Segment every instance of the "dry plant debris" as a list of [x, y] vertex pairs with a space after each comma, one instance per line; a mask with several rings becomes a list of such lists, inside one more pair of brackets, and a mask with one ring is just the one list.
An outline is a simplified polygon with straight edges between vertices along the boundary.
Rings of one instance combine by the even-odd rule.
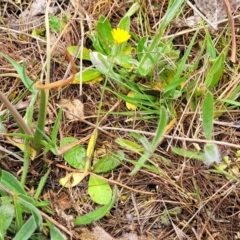
[[[81, 170], [85, 176], [99, 176], [111, 186], [118, 185], [117, 200], [107, 214], [96, 222], [83, 227], [73, 225], [74, 219], [97, 209], [98, 205], [92, 201], [88, 193], [88, 178], [84, 178], [76, 187], [69, 183], [67, 189], [60, 185], [59, 180], [76, 172], [76, 168], [64, 160], [64, 153], [49, 153], [40, 155], [31, 162], [24, 190], [34, 195], [42, 176], [49, 170], [45, 185], [37, 199], [40, 201], [49, 200], [49, 206], [40, 210], [44, 220], [48, 220], [65, 234], [67, 239], [117, 239], [122, 240], [149, 239], [240, 239], [239, 151], [240, 145], [238, 124], [239, 118], [239, 64], [233, 64], [228, 58], [230, 42], [228, 23], [219, 24], [218, 31], [210, 32], [206, 26], [180, 28], [171, 21], [165, 28], [161, 37], [162, 48], [167, 49], [166, 54], [153, 70], [153, 74], [133, 79], [139, 88], [138, 94], [150, 94], [137, 105], [133, 100], [131, 107], [127, 109], [125, 104], [129, 99], [126, 92], [113, 81], [94, 82], [86, 85], [76, 84], [61, 88], [51, 89], [49, 93], [48, 112], [45, 127], [48, 137], [59, 113], [59, 106], [63, 107], [64, 113], [57, 130], [56, 141], [58, 145], [66, 137], [72, 137], [86, 148], [96, 128], [99, 133], [92, 146], [96, 157], [101, 151], [112, 159], [111, 164], [118, 166], [109, 171], [97, 173], [93, 169]], [[64, 51], [70, 46], [83, 46], [94, 51], [92, 41], [88, 34], [95, 30], [100, 16], [107, 18], [116, 30], [119, 23], [134, 3], [138, 2], [141, 9], [130, 17], [131, 46], [146, 36], [151, 39], [158, 34], [157, 30], [161, 25], [168, 8], [169, 1], [103, 1], [60, 1], [56, 0], [51, 2], [48, 12], [62, 20], [60, 26], [54, 26], [59, 32], [51, 30], [51, 83], [67, 78], [71, 69], [69, 62], [65, 60]], [[0, 32], [0, 52], [20, 64], [26, 62], [26, 72], [30, 79], [38, 80], [45, 76], [46, 44], [45, 25], [44, 18], [47, 1], [1, 1], [0, 6], [1, 17]], [[3, 104], [0, 104], [0, 118], [5, 130], [2, 132], [0, 154], [0, 169], [10, 173], [19, 179], [22, 171], [23, 154], [8, 139], [4, 134], [18, 132], [18, 126]], [[1, 54], [0, 59], [1, 76], [0, 89], [23, 116], [32, 99], [12, 65]], [[144, 155], [142, 151], [132, 151], [137, 146], [146, 149], [155, 138], [158, 127], [159, 109], [156, 107], [168, 107], [168, 124], [163, 136], [156, 143], [155, 151], [143, 162], [140, 171], [130, 176], [136, 162]], [[221, 156], [227, 156], [220, 166], [204, 165], [200, 155], [206, 145], [212, 143], [216, 146]], [[214, 100], [214, 124], [209, 140], [206, 133], [206, 119], [211, 120], [209, 116], [202, 117], [202, 107], [204, 100], [209, 106], [212, 102], [204, 97], [208, 91]], [[195, 1], [200, 10], [210, 19], [214, 8], [218, 10], [217, 21], [227, 16], [220, 1], [213, 1], [214, 6], [206, 13], [209, 8], [206, 1]], [[177, 80], [184, 79], [173, 94], [168, 95], [167, 89], [173, 79], [174, 69], [184, 68]], [[76, 52], [74, 57], [77, 66], [91, 67], [89, 61], [78, 58]], [[179, 17], [185, 19], [194, 13], [186, 4]], [[134, 71], [133, 65], [122, 67], [120, 57], [116, 65], [120, 70], [128, 68], [129, 72]], [[31, 126], [35, 126], [37, 121], [38, 101], [36, 103]], [[123, 154], [125, 158], [117, 165], [113, 153]], [[167, 70], [158, 71], [162, 63], [167, 64]], [[136, 54], [135, 49], [125, 49], [129, 55]], [[15, 233], [7, 231], [7, 239], [12, 239]], [[239, 1], [230, 1], [236, 11]], [[240, 45], [239, 37], [236, 33], [236, 50]], [[157, 90], [152, 87], [160, 79], [161, 83]], [[14, 195], [11, 191], [7, 191], [1, 184], [0, 188], [6, 191], [9, 196]], [[240, 23], [236, 18], [235, 29], [239, 29]], [[102, 94], [104, 83], [109, 89]], [[185, 60], [189, 46], [193, 47]], [[50, 234], [46, 232], [42, 235], [47, 239]], [[190, 68], [195, 68], [189, 76], [188, 73]], [[124, 139], [121, 144], [115, 139]], [[235, 56], [239, 59], [238, 49]], [[95, 158], [92, 166], [97, 163]], [[131, 90], [136, 90], [133, 84]], [[149, 105], [144, 105], [148, 101]]]

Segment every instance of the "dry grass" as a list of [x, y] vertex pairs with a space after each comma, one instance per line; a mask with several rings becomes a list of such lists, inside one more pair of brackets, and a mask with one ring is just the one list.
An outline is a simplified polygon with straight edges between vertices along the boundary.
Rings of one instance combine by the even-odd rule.
[[[118, 183], [119, 191], [119, 200], [108, 216], [97, 222], [107, 232], [116, 238], [127, 232], [132, 232], [147, 239], [239, 239], [239, 214], [240, 208], [239, 181], [228, 180], [222, 175], [213, 173], [200, 162], [196, 160], [179, 157], [171, 152], [170, 147], [175, 146], [188, 149], [196, 146], [196, 142], [165, 138], [151, 160], [156, 163], [164, 174], [154, 174], [146, 170], [142, 170], [133, 177], [128, 177], [133, 165], [126, 163], [104, 177]], [[81, 229], [72, 227], [68, 220], [72, 217], [87, 213], [95, 208], [87, 193], [87, 180], [84, 181], [76, 187], [71, 189], [62, 188], [57, 181], [71, 169], [66, 167], [62, 158], [56, 158], [50, 154], [45, 158], [41, 156], [32, 163], [28, 175], [27, 184], [28, 190], [35, 189], [46, 166], [46, 161], [51, 161], [51, 174], [40, 199], [49, 199], [51, 208], [54, 212], [53, 218], [61, 225], [66, 226], [73, 235], [73, 239], [80, 239]], [[131, 1], [80, 1], [78, 12], [69, 1], [61, 1], [59, 15], [65, 13], [76, 14], [59, 41], [54, 43], [55, 50], [51, 60], [51, 81], [56, 81], [63, 78], [66, 72], [68, 64], [63, 56], [62, 52], [68, 45], [79, 45], [79, 39], [84, 38], [84, 45], [91, 48], [91, 43], [86, 35], [82, 36], [79, 22], [83, 19], [85, 33], [93, 26], [100, 14], [106, 15], [115, 26], [131, 5]], [[31, 27], [23, 24], [14, 29], [9, 26], [10, 19], [18, 18], [18, 12], [16, 4], [6, 1], [1, 3], [0, 8], [3, 16], [0, 28], [0, 52], [4, 53], [17, 61], [25, 61], [29, 77], [34, 79], [41, 74], [43, 64], [46, 58], [46, 43], [38, 41], [31, 36]], [[70, 121], [63, 117], [58, 137], [72, 136], [81, 139], [90, 134], [94, 128], [101, 94], [101, 89], [99, 84], [93, 85], [84, 85], [82, 99], [85, 109], [85, 121]], [[199, 119], [199, 107], [195, 112], [191, 112], [187, 100], [183, 98], [183, 102], [177, 102], [175, 108], [179, 117], [169, 135], [188, 139], [204, 139], [201, 123]], [[148, 29], [140, 30], [136, 17], [132, 19], [131, 30], [139, 36], [154, 34], [160, 21], [166, 10], [167, 1], [141, 1], [143, 12]], [[1, 78], [0, 88], [15, 105], [22, 113], [31, 99], [24, 93], [24, 88], [19, 79], [9, 75]], [[147, 121], [136, 120], [128, 121], [126, 116], [108, 114], [101, 126], [132, 129], [154, 133], [156, 128], [155, 119]], [[79, 88], [76, 84], [63, 89], [51, 90], [46, 133], [51, 128], [57, 113], [59, 99], [64, 98], [72, 99], [79, 98]], [[225, 89], [231, 92], [239, 82], [238, 75], [239, 67], [232, 67], [229, 62], [225, 70], [224, 76], [214, 94], [220, 98], [226, 96]], [[128, 132], [102, 129], [99, 133], [96, 148], [110, 144], [108, 151], [116, 150], [120, 147], [114, 142], [115, 138], [120, 137], [132, 139]], [[214, 132], [214, 139], [239, 145], [239, 129], [215, 125]], [[172, 25], [167, 30], [165, 35], [177, 34], [174, 41], [177, 48], [184, 52], [194, 32], [189, 32], [185, 29], [179, 29]], [[12, 156], [2, 153], [0, 167], [18, 176], [22, 163], [14, 160]], [[107, 113], [117, 101], [116, 97], [107, 92], [103, 100], [103, 109]], [[228, 110], [219, 118], [223, 122], [230, 122], [238, 120], [238, 110]], [[4, 122], [8, 132], [14, 132], [17, 127], [10, 115], [4, 115]], [[14, 73], [12, 66], [0, 57], [0, 67], [1, 73]], [[234, 159], [236, 150], [223, 145], [220, 150]], [[2, 146], [15, 153], [19, 151], [4, 139], [0, 139]], [[207, 70], [202, 67], [196, 73], [200, 85], [203, 81]], [[226, 34], [225, 25], [217, 32], [213, 33], [215, 41]], [[114, 110], [118, 112], [126, 110], [124, 103], [119, 101]], [[164, 225], [161, 219], [168, 209], [169, 224]], [[125, 151], [130, 159], [137, 159], [136, 154]], [[199, 53], [199, 45], [195, 44], [193, 58]], [[199, 42], [203, 40], [205, 32], [201, 30], [198, 37]], [[178, 214], [170, 214], [169, 210], [178, 208]], [[27, 3], [18, 6], [22, 11], [27, 7]], [[183, 14], [190, 14], [187, 7]], [[238, 20], [235, 26], [238, 31], [239, 25]], [[4, 110], [4, 106], [0, 105], [0, 112]], [[239, 46], [239, 38], [237, 34], [237, 46]], [[199, 143], [197, 147], [203, 147], [203, 143]], [[168, 161], [164, 161], [160, 156], [165, 157]], [[232, 164], [240, 165], [233, 160]], [[55, 36], [54, 42], [60, 36]], [[217, 48], [223, 47], [218, 43]]]

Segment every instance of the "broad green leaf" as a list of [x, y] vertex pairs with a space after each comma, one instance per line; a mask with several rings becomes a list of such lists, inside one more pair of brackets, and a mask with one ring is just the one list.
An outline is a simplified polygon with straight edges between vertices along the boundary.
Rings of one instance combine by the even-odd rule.
[[131, 151], [136, 152], [134, 153], [139, 153], [144, 151], [144, 148], [140, 145], [132, 141], [126, 139], [120, 138], [118, 138], [114, 141], [122, 147]]
[[[77, 145], [76, 145], [71, 148], [63, 153], [63, 156], [66, 162], [68, 162], [68, 164], [77, 169], [84, 169], [86, 162], [86, 149], [79, 144]], [[73, 137], [66, 137], [62, 139], [60, 143], [60, 147], [63, 147], [75, 142], [79, 140]]]
[[109, 203], [111, 201], [112, 195], [112, 190], [108, 182], [105, 180], [96, 176], [91, 175], [89, 179], [88, 186], [88, 192], [92, 200], [93, 201], [101, 205], [105, 205]]
[[214, 110], [214, 105], [213, 96], [211, 92], [207, 92], [207, 93], [204, 99], [202, 109], [202, 114], [203, 128], [205, 136], [206, 139], [209, 140], [211, 139], [213, 126]]
[[20, 183], [13, 175], [8, 172], [4, 170], [0, 170], [0, 183], [6, 187], [7, 189], [11, 191], [19, 194], [20, 193], [24, 195], [27, 195], [25, 191]]
[[211, 88], [215, 86], [216, 86], [220, 79], [223, 73], [224, 69], [225, 53], [223, 52], [221, 53], [220, 53], [218, 57], [215, 59], [211, 68], [208, 72], [207, 76], [205, 78], [205, 83], [204, 81], [205, 86]]
[[90, 81], [94, 80], [98, 78], [100, 80], [104, 79], [103, 78], [99, 76], [101, 76], [101, 71], [100, 73], [97, 69], [93, 69], [93, 68], [91, 69], [86, 69], [81, 72], [81, 73], [79, 72], [74, 76], [73, 83], [79, 83], [80, 81], [80, 73], [82, 78], [82, 83], [86, 83]]
[[118, 151], [116, 154], [112, 153], [103, 157], [96, 162], [93, 167], [93, 172], [98, 173], [104, 173], [114, 169], [119, 166], [121, 162], [124, 158], [124, 153], [122, 151]]
[[94, 211], [80, 217], [75, 219], [74, 224], [75, 225], [82, 225], [89, 224], [100, 219], [106, 215], [111, 209], [115, 203], [117, 199], [118, 195], [118, 190], [116, 186], [115, 186], [113, 190], [113, 195], [110, 202], [106, 205]]
[[79, 46], [69, 46], [68, 45], [67, 50], [72, 56], [75, 56], [75, 54], [77, 58], [81, 58], [81, 54], [82, 55], [82, 59], [85, 60], [91, 61], [90, 60], [90, 50], [84, 47], [82, 48], [77, 47]]
[[50, 234], [51, 240], [66, 240], [67, 238], [63, 235], [59, 229], [54, 226], [51, 222], [47, 221], [48, 226], [50, 230]]
[[111, 31], [112, 31], [112, 29], [111, 25], [109, 21], [106, 17], [102, 16], [101, 16], [98, 21], [97, 23], [96, 30], [96, 36], [98, 39], [104, 51], [103, 54], [109, 55], [111, 52], [112, 48], [114, 44], [114, 42]]
[[127, 69], [132, 68], [134, 66], [138, 66], [138, 62], [129, 55], [121, 53], [117, 55], [114, 59], [114, 63], [115, 63]]
[[172, 147], [171, 150], [175, 153], [179, 155], [184, 157], [185, 158], [192, 159], [201, 160], [199, 161], [204, 161], [205, 157], [204, 159], [204, 154], [202, 152], [198, 152], [190, 150], [181, 149], [181, 148]]
[[35, 221], [33, 216], [31, 216], [22, 227], [18, 232], [13, 239], [14, 240], [28, 240], [30, 238], [37, 228], [37, 225]]
[[3, 240], [8, 228], [10, 225], [13, 219], [14, 215], [14, 207], [13, 205], [9, 203], [5, 203], [0, 206], [0, 211], [1, 215], [0, 220], [0, 239]]
[[128, 32], [130, 31], [130, 17], [126, 16], [127, 17], [122, 18], [119, 23], [118, 26], [118, 28], [122, 29]]

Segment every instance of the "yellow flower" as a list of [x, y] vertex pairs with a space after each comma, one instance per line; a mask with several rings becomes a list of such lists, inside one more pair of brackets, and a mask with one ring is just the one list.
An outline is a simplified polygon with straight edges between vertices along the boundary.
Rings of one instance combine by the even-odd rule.
[[126, 42], [129, 38], [130, 40], [131, 35], [130, 37], [130, 34], [126, 31], [122, 29], [118, 28], [117, 29], [113, 29], [112, 32], [113, 39], [114, 39], [117, 44], [120, 44]]

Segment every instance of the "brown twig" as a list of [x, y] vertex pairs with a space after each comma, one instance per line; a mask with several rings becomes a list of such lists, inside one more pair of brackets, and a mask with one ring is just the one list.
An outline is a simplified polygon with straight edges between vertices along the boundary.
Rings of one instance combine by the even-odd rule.
[[12, 104], [4, 94], [0, 91], [0, 101], [2, 102], [12, 115], [19, 126], [25, 133], [31, 136], [33, 135], [33, 134], [30, 128], [28, 127], [23, 118]]
[[231, 8], [231, 6], [229, 2], [229, 0], [222, 0], [225, 6], [227, 13], [231, 29], [231, 41], [232, 45], [231, 58], [230, 58], [233, 63], [236, 63], [236, 41], [235, 28], [234, 21], [231, 11], [232, 13]]

